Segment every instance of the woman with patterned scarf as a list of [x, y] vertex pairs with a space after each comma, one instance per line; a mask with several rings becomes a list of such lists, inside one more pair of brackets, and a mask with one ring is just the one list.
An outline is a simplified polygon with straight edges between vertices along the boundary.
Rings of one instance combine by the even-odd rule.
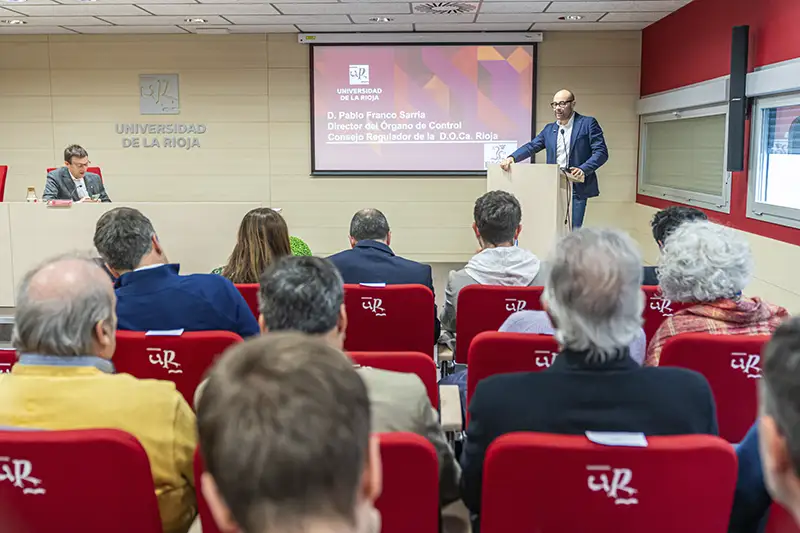
[[645, 366], [657, 366], [663, 346], [670, 337], [684, 333], [704, 333], [724, 335], [770, 335], [788, 316], [786, 309], [766, 302], [757, 297], [743, 297], [742, 291], [750, 280], [753, 269], [753, 260], [750, 248], [744, 237], [733, 229], [707, 221], [685, 222], [668, 236], [661, 255], [658, 270], [658, 277], [664, 297], [673, 301], [697, 304], [677, 312], [662, 323], [649, 345], [645, 362]]

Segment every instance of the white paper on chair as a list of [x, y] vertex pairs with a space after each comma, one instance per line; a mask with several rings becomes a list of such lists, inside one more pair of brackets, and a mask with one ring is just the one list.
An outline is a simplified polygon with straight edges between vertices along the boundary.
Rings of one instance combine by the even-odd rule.
[[180, 336], [184, 333], [184, 329], [174, 329], [172, 330], [150, 330], [145, 333], [145, 336]]
[[631, 432], [609, 432], [587, 431], [585, 433], [588, 440], [596, 444], [607, 446], [632, 447], [647, 447], [648, 443], [646, 437], [643, 433]]
[[360, 283], [359, 285], [361, 286], [375, 288], [382, 288], [386, 287], [386, 283], [384, 281], [383, 283], [379, 282], [375, 282], [373, 283]]

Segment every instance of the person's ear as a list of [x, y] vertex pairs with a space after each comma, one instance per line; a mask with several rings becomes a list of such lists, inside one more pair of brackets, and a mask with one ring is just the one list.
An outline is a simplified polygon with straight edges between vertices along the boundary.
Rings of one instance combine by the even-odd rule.
[[106, 268], [109, 272], [115, 279], [120, 277], [120, 273], [115, 269], [110, 266], [109, 264], [104, 262], [104, 264]]
[[761, 458], [765, 471], [771, 472], [773, 476], [783, 476], [794, 471], [789, 453], [786, 439], [782, 434], [779, 429], [776, 422], [772, 416], [762, 414], [759, 420], [759, 434], [761, 453]]
[[366, 463], [362, 477], [361, 490], [361, 496], [363, 500], [372, 503], [376, 501], [382, 492], [382, 467], [380, 451], [380, 444], [378, 434], [371, 434], [369, 441]]
[[661, 240], [658, 240], [656, 241], [659, 248], [659, 249], [663, 248], [664, 244]]
[[482, 242], [481, 239], [480, 233], [478, 229], [477, 224], [473, 222], [472, 227], [474, 234], [476, 238], [479, 242], [480, 243]]
[[347, 328], [348, 323], [348, 319], [344, 302], [340, 307], [339, 316], [337, 322], [337, 332], [343, 337]]
[[517, 240], [522, 230], [522, 224], [519, 224], [515, 230], [514, 239]]
[[153, 249], [154, 252], [159, 255], [163, 255], [163, 251], [160, 245], [159, 239], [158, 239], [157, 235], [154, 234], [151, 238], [152, 245]]
[[224, 501], [213, 478], [208, 472], [202, 473], [202, 492], [213, 517], [220, 531], [224, 533], [233, 533], [239, 530], [230, 510]]
[[390, 246], [391, 242], [391, 232], [390, 230], [387, 234], [386, 241], [387, 246]]
[[264, 315], [260, 313], [259, 312], [258, 322], [261, 334], [262, 333], [263, 334], [267, 333], [268, 329], [265, 322]]
[[351, 236], [348, 237], [351, 247], [352, 248], [354, 248], [356, 245], [358, 241], [354, 238]]
[[100, 347], [103, 352], [109, 350], [113, 353], [113, 348], [115, 344], [115, 333], [113, 325], [105, 320], [99, 320], [94, 327], [94, 334]]

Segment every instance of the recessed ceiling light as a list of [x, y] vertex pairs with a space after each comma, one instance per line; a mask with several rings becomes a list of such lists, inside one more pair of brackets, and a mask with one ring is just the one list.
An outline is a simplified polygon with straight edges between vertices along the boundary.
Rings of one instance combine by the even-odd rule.
[[3, 19], [5, 20], [0, 20], [0, 24], [9, 25], [23, 25], [27, 23], [27, 22], [22, 20], [16, 19]]
[[378, 16], [380, 17], [373, 17], [369, 19], [369, 22], [378, 23], [387, 23], [392, 21], [393, 19], [388, 17], [382, 16]]
[[563, 16], [557, 17], [560, 19], [558, 20], [571, 21], [578, 21], [583, 19], [584, 17], [581, 15], [565, 15], [567, 16]]
[[184, 23], [191, 24], [204, 24], [208, 23], [208, 19], [198, 18], [186, 18]]
[[77, 0], [78, 2], [85, 3], [92, 3], [98, 1], [96, 0]]
[[10, 3], [22, 3], [28, 0], [5, 0], [5, 2]]

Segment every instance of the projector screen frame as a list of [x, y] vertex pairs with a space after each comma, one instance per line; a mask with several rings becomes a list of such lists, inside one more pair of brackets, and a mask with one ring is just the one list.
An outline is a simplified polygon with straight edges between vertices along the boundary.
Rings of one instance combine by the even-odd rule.
[[539, 40], [535, 41], [506, 42], [501, 40], [496, 42], [477, 41], [463, 42], [431, 42], [427, 41], [422, 43], [400, 42], [362, 43], [358, 42], [322, 43], [308, 42], [309, 54], [310, 122], [310, 163], [311, 167], [310, 176], [315, 177], [447, 177], [474, 178], [486, 178], [487, 170], [439, 170], [435, 171], [419, 170], [412, 171], [406, 170], [320, 170], [316, 169], [315, 132], [314, 51], [316, 47], [396, 46], [400, 47], [411, 46], [532, 46], [533, 64], [531, 86], [531, 120], [529, 140], [534, 138], [536, 130], [536, 116], [537, 86], [539, 62]]

